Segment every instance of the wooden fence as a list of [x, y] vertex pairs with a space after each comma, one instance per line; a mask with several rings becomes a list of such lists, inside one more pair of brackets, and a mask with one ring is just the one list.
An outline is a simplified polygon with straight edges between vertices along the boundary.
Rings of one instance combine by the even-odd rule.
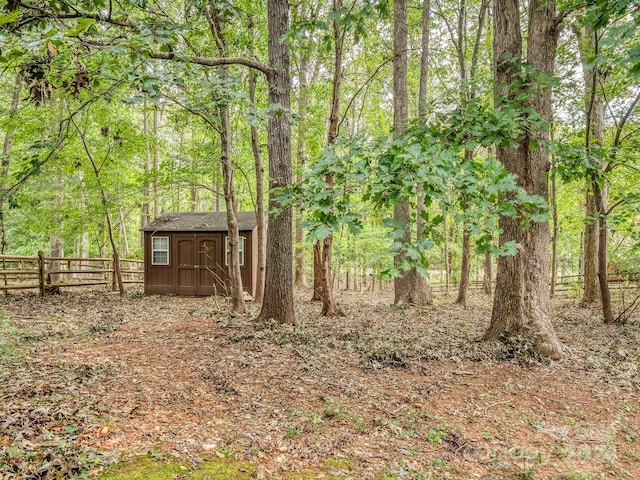
[[[48, 292], [54, 292], [63, 287], [77, 287], [102, 285], [109, 286], [113, 291], [117, 290], [117, 279], [115, 274], [113, 258], [82, 258], [60, 257], [46, 257], [42, 251], [36, 256], [0, 255], [0, 290], [6, 293], [11, 290], [37, 289], [43, 295]], [[120, 259], [120, 267], [123, 283], [130, 284], [137, 284], [144, 283], [144, 264], [142, 260]]]
[[[556, 277], [556, 282], [554, 294], [555, 297], [565, 297], [578, 296], [582, 294], [583, 282], [583, 276], [579, 274], [560, 276]], [[619, 290], [631, 288], [640, 288], [640, 273], [636, 272], [624, 272], [608, 275], [608, 283], [611, 290]], [[446, 293], [446, 284], [439, 282], [434, 282], [429, 284], [433, 293]], [[484, 285], [483, 281], [477, 280], [469, 280], [469, 291], [481, 291]], [[449, 288], [449, 293], [456, 293], [458, 289], [458, 283], [453, 281]], [[495, 281], [491, 288], [495, 289]]]

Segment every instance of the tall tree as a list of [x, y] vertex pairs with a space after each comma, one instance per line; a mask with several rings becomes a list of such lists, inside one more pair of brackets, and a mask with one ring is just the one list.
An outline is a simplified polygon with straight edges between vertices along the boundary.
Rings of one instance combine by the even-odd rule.
[[[289, 121], [291, 81], [290, 74], [290, 50], [288, 42], [282, 40], [289, 29], [289, 0], [268, 0], [268, 47], [270, 72], [268, 76], [268, 95], [269, 103], [280, 108], [279, 114], [271, 116], [268, 121], [269, 181], [271, 190], [285, 188], [292, 182], [291, 148], [291, 130]], [[272, 318], [282, 323], [295, 324], [295, 315], [293, 305], [293, 271], [292, 210], [291, 206], [282, 207], [274, 196], [269, 195], [269, 226], [267, 238], [267, 257], [264, 298], [257, 321], [265, 321]]]
[[[549, 275], [549, 221], [535, 221], [527, 228], [517, 219], [503, 216], [500, 220], [500, 244], [514, 240], [520, 247], [515, 255], [498, 258], [497, 282], [490, 325], [484, 339], [497, 339], [518, 335], [531, 339], [540, 354], [555, 359], [561, 358], [562, 347], [556, 335], [551, 321], [548, 283]], [[526, 107], [530, 108], [549, 124], [551, 117], [551, 87], [540, 82], [545, 78], [553, 76], [558, 36], [559, 32], [554, 0], [533, 0], [529, 1], [526, 59], [528, 66], [523, 65], [520, 0], [494, 0], [494, 69], [495, 79], [494, 94], [496, 109], [507, 103], [517, 102], [524, 94]], [[517, 175], [519, 184], [530, 194], [548, 198], [548, 182], [549, 154], [543, 144], [549, 133], [540, 127], [533, 127], [521, 130], [517, 148], [496, 147], [497, 157], [508, 171]], [[529, 82], [516, 82], [523, 75], [527, 75]]]
[[[579, 28], [577, 32], [578, 42], [583, 69], [583, 79], [585, 90], [585, 113], [588, 120], [586, 140], [589, 144], [586, 147], [589, 152], [592, 142], [602, 145], [604, 138], [604, 104], [598, 83], [597, 67], [589, 65], [588, 58], [594, 54], [596, 50], [595, 42], [598, 36], [597, 31], [590, 31], [590, 29]], [[594, 195], [594, 180], [591, 175], [587, 180], [585, 191], [586, 219], [583, 238], [583, 269], [584, 281], [582, 303], [586, 305], [597, 303], [600, 297], [600, 290], [598, 280], [598, 235], [600, 220], [597, 214], [596, 203]]]
[[[234, 183], [234, 170], [232, 162], [232, 134], [229, 102], [227, 101], [216, 107], [216, 112], [220, 122], [218, 130], [220, 139], [221, 153], [220, 157], [223, 177], [223, 187], [226, 205], [227, 227], [228, 231], [227, 240], [229, 251], [228, 272], [231, 285], [232, 311], [239, 313], [246, 313], [246, 307], [240, 266], [239, 251], [240, 240], [237, 216], [237, 204]], [[209, 25], [210, 30], [221, 56], [227, 56], [227, 42], [223, 27], [223, 16], [221, 11], [210, 4], [205, 12]], [[224, 77], [228, 75], [227, 68], [223, 67]]]
[[[394, 134], [399, 137], [403, 134], [408, 118], [408, 89], [407, 84], [408, 62], [408, 28], [406, 0], [395, 0], [394, 4], [393, 25], [394, 52], [393, 67], [393, 120]], [[407, 270], [402, 270], [398, 277], [394, 278], [394, 304], [405, 304], [427, 305], [433, 303], [425, 278], [414, 268]], [[410, 204], [407, 198], [400, 203], [394, 206], [394, 220], [405, 226], [402, 235], [402, 241], [406, 244], [411, 244], [412, 238], [410, 215]], [[407, 254], [401, 251], [394, 259], [395, 264], [401, 263]]]

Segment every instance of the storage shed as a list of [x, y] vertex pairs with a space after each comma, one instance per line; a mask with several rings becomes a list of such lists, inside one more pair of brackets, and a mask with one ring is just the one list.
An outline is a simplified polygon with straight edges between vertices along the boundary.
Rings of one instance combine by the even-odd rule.
[[[173, 294], [191, 296], [223, 294], [230, 294], [228, 267], [229, 256], [226, 212], [211, 212], [207, 213], [171, 213], [163, 215], [144, 227], [144, 258], [145, 294]], [[256, 217], [254, 212], [238, 212], [237, 216], [240, 236], [239, 252], [242, 278], [244, 290], [254, 298], [257, 275], [257, 254], [258, 246]]]

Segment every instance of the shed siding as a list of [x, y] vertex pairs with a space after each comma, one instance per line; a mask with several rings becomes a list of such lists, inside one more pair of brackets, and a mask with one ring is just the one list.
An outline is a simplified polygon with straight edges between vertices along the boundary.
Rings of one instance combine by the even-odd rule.
[[[228, 294], [230, 289], [228, 270], [224, 263], [226, 232], [179, 232], [145, 231], [144, 247], [145, 271], [145, 294], [175, 294], [188, 296], [201, 295]], [[257, 275], [256, 257], [257, 239], [256, 231], [246, 230], [238, 232], [245, 238], [245, 264], [240, 268], [244, 291], [255, 297], [255, 287]], [[169, 265], [152, 265], [151, 237], [169, 237]]]

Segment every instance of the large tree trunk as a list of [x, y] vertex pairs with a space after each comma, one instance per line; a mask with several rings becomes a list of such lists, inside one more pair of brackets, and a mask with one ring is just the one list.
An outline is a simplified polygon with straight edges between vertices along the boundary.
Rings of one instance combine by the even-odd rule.
[[[274, 71], [269, 77], [269, 87], [268, 100], [271, 105], [281, 105], [285, 111], [270, 118], [268, 124], [269, 176], [271, 189], [288, 187], [292, 179], [291, 156], [291, 135], [288, 114], [290, 106], [290, 71], [289, 44], [281, 39], [288, 31], [289, 7], [288, 0], [268, 0], [268, 40], [269, 62]], [[269, 195], [269, 227], [267, 237], [267, 258], [264, 299], [257, 321], [275, 320], [281, 323], [295, 324], [295, 317], [293, 305], [293, 290], [292, 211], [291, 207], [284, 208], [278, 216], [271, 213], [280, 207], [273, 195]]]
[[[393, 74], [394, 120], [394, 132], [398, 137], [403, 134], [408, 118], [408, 91], [407, 82], [408, 60], [407, 50], [408, 46], [407, 0], [395, 0], [394, 5], [394, 51]], [[394, 304], [406, 304], [427, 305], [432, 303], [431, 295], [426, 280], [414, 268], [409, 270], [400, 272], [399, 276], [394, 279]], [[412, 243], [412, 233], [409, 227], [410, 217], [409, 200], [404, 200], [402, 204], [394, 206], [394, 219], [401, 224], [406, 225], [401, 240], [407, 244]], [[406, 253], [402, 252], [393, 259], [396, 266], [404, 257]]]
[[[498, 262], [497, 282], [490, 325], [484, 339], [497, 339], [519, 335], [529, 338], [534, 344], [539, 354], [555, 359], [561, 358], [562, 347], [554, 331], [551, 321], [548, 283], [549, 277], [549, 221], [531, 223], [531, 228], [525, 229], [517, 219], [503, 216], [500, 220], [501, 229], [500, 242], [514, 241], [521, 246], [516, 255], [499, 257]], [[494, 91], [496, 107], [500, 108], [504, 96], [514, 99], [518, 94], [514, 76], [521, 71], [522, 41], [518, 0], [494, 0], [494, 44], [495, 84]], [[496, 147], [497, 155], [508, 171], [517, 175], [519, 184], [530, 194], [548, 197], [547, 177], [549, 165], [549, 156], [541, 141], [548, 135], [543, 132], [523, 131], [517, 148]], [[531, 0], [529, 4], [527, 61], [537, 73], [553, 74], [558, 34], [555, 15], [555, 0]], [[551, 118], [551, 90], [530, 84], [528, 106], [534, 109], [548, 123]], [[532, 142], [539, 143], [538, 148], [532, 147]]]

